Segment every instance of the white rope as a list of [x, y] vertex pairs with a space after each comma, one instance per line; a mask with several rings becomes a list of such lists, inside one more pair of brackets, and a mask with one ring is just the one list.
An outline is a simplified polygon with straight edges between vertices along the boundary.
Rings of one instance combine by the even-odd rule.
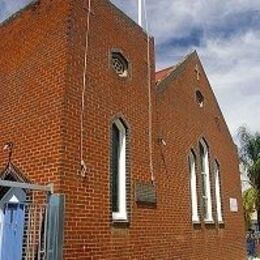
[[88, 0], [87, 20], [85, 42], [84, 64], [83, 75], [83, 83], [81, 99], [81, 112], [80, 119], [81, 123], [80, 130], [81, 128], [80, 137], [80, 151], [81, 175], [84, 176], [85, 176], [86, 172], [86, 166], [83, 157], [84, 134], [84, 120], [85, 100], [86, 84], [87, 64], [88, 60], [89, 42], [90, 23], [91, 7], [91, 0]]
[[149, 114], [149, 157], [150, 175], [151, 181], [153, 184], [155, 180], [154, 176], [153, 163], [153, 153], [152, 126], [152, 106], [151, 87], [151, 77], [150, 58], [150, 39], [149, 34], [148, 21], [146, 4], [146, 0], [144, 0], [144, 9], [145, 23], [147, 38], [147, 57], [148, 75], [147, 77], [148, 81], [148, 98], [149, 108], [148, 106]]

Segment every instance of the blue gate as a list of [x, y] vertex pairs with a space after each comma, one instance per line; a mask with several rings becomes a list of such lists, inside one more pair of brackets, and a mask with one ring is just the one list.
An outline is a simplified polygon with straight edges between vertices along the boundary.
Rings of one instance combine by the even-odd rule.
[[23, 239], [24, 229], [25, 209], [25, 205], [20, 203], [7, 203], [4, 210], [4, 217], [3, 236], [1, 258], [3, 260], [18, 260], [22, 259], [22, 253]]
[[[64, 194], [54, 194], [52, 185], [43, 186], [35, 184], [31, 184], [8, 181], [0, 179], [0, 187], [8, 187], [9, 191], [5, 195], [0, 201], [1, 218], [0, 227], [0, 260], [58, 260], [63, 259], [63, 235], [64, 213]], [[19, 190], [24, 191], [26, 196], [20, 196]]]

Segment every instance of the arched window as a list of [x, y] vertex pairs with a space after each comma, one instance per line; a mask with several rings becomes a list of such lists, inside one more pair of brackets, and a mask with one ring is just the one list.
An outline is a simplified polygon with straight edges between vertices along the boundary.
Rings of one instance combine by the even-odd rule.
[[217, 218], [218, 222], [223, 222], [222, 209], [221, 191], [220, 181], [219, 166], [218, 162], [215, 159], [214, 166], [214, 174], [215, 188], [216, 202]]
[[209, 160], [209, 156], [208, 147], [204, 140], [201, 140], [199, 145], [200, 149], [201, 170], [202, 190], [202, 197], [204, 213], [204, 220], [207, 222], [211, 222], [213, 221], [212, 212], [211, 190], [210, 179]]
[[111, 177], [112, 185], [111, 184], [112, 191], [112, 220], [127, 220], [126, 194], [126, 133], [127, 129], [126, 128], [120, 119], [117, 119], [112, 125], [112, 160], [111, 164], [112, 168], [111, 170], [112, 178]]
[[201, 109], [204, 105], [204, 97], [202, 93], [200, 93], [202, 92], [198, 90], [195, 92], [196, 97], [196, 101], [198, 104], [200, 108], [201, 106]]
[[196, 166], [196, 159], [195, 155], [193, 151], [191, 151], [189, 155], [189, 162], [190, 180], [191, 197], [192, 207], [192, 221], [195, 222], [199, 222], [198, 206], [197, 193], [197, 185]]

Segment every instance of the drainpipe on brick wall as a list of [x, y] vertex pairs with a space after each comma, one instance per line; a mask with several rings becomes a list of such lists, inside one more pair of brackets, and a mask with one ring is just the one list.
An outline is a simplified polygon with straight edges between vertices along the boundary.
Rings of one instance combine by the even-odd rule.
[[91, 7], [91, 0], [88, 0], [87, 20], [87, 24], [85, 38], [85, 47], [84, 60], [83, 79], [83, 83], [81, 101], [81, 111], [80, 120], [81, 124], [80, 141], [80, 173], [82, 177], [85, 177], [87, 168], [84, 160], [83, 149], [84, 143], [83, 145], [84, 139], [84, 120], [85, 100], [86, 85], [87, 67], [88, 58], [89, 42], [90, 23]]

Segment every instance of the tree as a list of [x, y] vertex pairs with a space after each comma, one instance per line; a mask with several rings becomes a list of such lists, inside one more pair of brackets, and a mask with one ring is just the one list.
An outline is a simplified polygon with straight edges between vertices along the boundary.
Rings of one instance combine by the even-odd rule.
[[[254, 198], [254, 204], [257, 211], [257, 220], [259, 228], [260, 226], [260, 134], [257, 132], [253, 134], [247, 129], [245, 127], [241, 127], [238, 134], [240, 146], [239, 150], [240, 160], [243, 166], [244, 171], [247, 176], [249, 183], [252, 187], [248, 193], [243, 194], [246, 200], [249, 199], [250, 203]], [[246, 211], [248, 209], [245, 209], [245, 213]]]
[[246, 228], [248, 229], [250, 228], [252, 223], [251, 221], [251, 217], [255, 210], [255, 205], [257, 194], [256, 189], [252, 187], [243, 192], [243, 201], [244, 217], [246, 224]]

